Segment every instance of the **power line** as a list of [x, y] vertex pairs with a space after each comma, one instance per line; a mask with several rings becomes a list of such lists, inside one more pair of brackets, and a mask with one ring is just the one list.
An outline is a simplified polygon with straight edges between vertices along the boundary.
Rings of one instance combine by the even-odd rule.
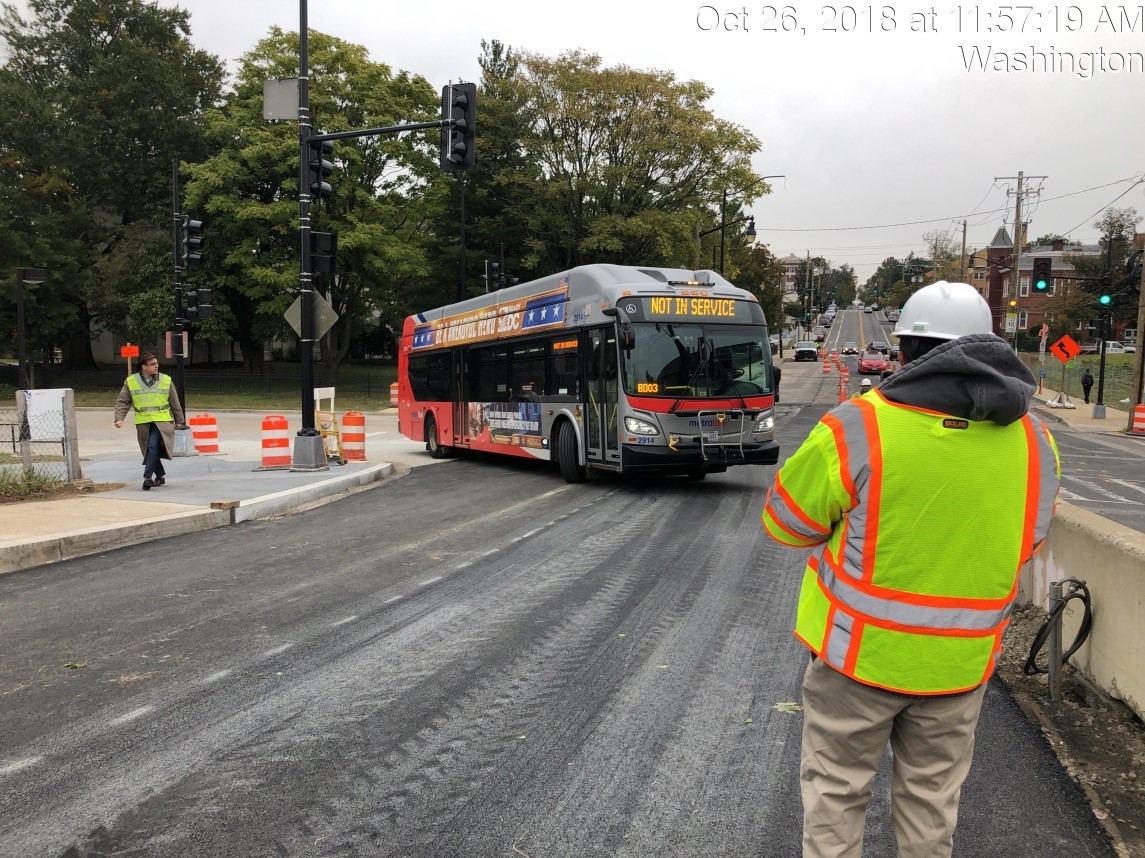
[[[883, 229], [939, 223], [968, 218], [977, 214], [982, 216], [1008, 213], [1010, 209], [1008, 203], [999, 208], [983, 213], [972, 212], [965, 214], [916, 221], [862, 226], [839, 227], [783, 228], [767, 226], [756, 228], [766, 232], [823, 232]], [[1098, 190], [1132, 180], [1135, 184], [1101, 209], [1098, 213], [1126, 194], [1134, 187], [1145, 180], [1140, 174], [1075, 192], [1041, 200], [1041, 202], [1050, 202]]]

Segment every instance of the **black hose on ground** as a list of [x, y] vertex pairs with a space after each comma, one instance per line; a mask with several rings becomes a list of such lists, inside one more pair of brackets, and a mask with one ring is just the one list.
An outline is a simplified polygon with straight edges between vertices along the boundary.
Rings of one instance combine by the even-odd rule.
[[1042, 667], [1036, 663], [1037, 655], [1047, 642], [1052, 627], [1069, 602], [1074, 599], [1081, 599], [1084, 613], [1074, 641], [1062, 654], [1062, 663], [1067, 662], [1085, 642], [1092, 630], [1092, 614], [1090, 594], [1085, 582], [1074, 578], [1066, 578], [1060, 583], [1069, 584], [1069, 590], [1064, 594], [1062, 599], [1049, 613], [1046, 619], [1034, 638], [1029, 656], [1024, 667], [1025, 676], [1048, 673], [1048, 667]]

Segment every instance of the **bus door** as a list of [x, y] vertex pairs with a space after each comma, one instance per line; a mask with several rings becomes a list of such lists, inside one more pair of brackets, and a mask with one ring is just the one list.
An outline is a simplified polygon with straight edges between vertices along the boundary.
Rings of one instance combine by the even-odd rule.
[[585, 412], [586, 456], [588, 461], [619, 464], [618, 400], [619, 392], [619, 367], [615, 327], [589, 331], [587, 335], [587, 351], [585, 363], [585, 388], [584, 404]]
[[467, 410], [467, 375], [466, 368], [468, 360], [468, 349], [453, 349], [452, 355], [453, 363], [452, 381], [453, 431], [455, 444], [461, 444], [468, 446], [470, 439], [470, 431]]

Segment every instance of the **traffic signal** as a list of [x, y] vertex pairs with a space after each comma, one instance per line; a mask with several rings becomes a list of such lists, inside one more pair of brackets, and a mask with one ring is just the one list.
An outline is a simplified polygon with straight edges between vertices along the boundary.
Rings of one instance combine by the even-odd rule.
[[213, 315], [213, 307], [211, 303], [211, 290], [204, 288], [197, 288], [187, 287], [185, 293], [187, 317], [191, 319], [202, 319]]
[[1099, 296], [1098, 300], [1101, 305], [1106, 306], [1110, 305], [1112, 300], [1111, 290], [1112, 284], [1112, 280], [1111, 276], [1107, 274], [1102, 276], [1099, 281]]
[[335, 270], [335, 262], [337, 242], [336, 235], [329, 232], [319, 232], [311, 231], [311, 272], [319, 274], [330, 274]]
[[1039, 292], [1047, 292], [1050, 288], [1052, 281], [1052, 258], [1046, 257], [1038, 257], [1033, 260], [1033, 282], [1035, 290]]
[[307, 187], [312, 200], [318, 200], [330, 197], [332, 193], [332, 187], [326, 180], [332, 173], [334, 166], [330, 160], [333, 150], [333, 142], [328, 140], [312, 141], [308, 143], [309, 154], [307, 175], [308, 175]]
[[188, 216], [184, 216], [183, 221], [182, 252], [182, 265], [187, 266], [196, 265], [202, 262], [202, 255], [201, 251], [203, 244], [202, 234], [203, 230], [203, 221], [193, 219]]
[[486, 275], [487, 291], [491, 291], [501, 289], [505, 285], [504, 278], [504, 273], [502, 269], [501, 263], [487, 261], [486, 266], [487, 270]]
[[440, 167], [452, 171], [468, 169], [475, 164], [475, 138], [476, 84], [472, 83], [449, 84], [442, 88], [441, 138]]

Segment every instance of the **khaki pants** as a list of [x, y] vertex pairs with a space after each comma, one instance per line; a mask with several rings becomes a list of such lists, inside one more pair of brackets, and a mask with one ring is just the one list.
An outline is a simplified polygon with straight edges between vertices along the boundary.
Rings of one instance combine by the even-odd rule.
[[971, 765], [975, 731], [986, 687], [956, 696], [919, 698], [891, 694], [848, 679], [817, 658], [806, 669], [803, 687], [804, 722], [801, 767], [801, 791], [804, 807], [803, 858], [860, 858], [871, 782], [889, 740], [892, 752], [891, 811], [899, 858], [944, 858], [951, 855], [961, 787]]

